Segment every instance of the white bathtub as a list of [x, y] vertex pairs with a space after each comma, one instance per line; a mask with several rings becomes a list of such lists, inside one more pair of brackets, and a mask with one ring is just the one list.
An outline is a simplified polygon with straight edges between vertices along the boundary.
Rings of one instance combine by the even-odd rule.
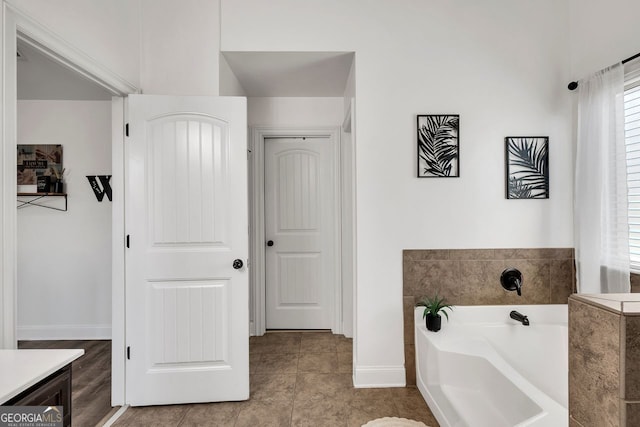
[[[516, 305], [510, 306], [456, 306], [449, 315], [450, 321], [442, 320], [442, 329], [436, 333], [427, 330], [422, 316], [423, 308], [415, 308], [415, 323], [416, 380], [419, 389], [441, 427], [490, 427], [513, 426], [557, 427], [568, 426], [568, 348], [567, 305]], [[516, 310], [529, 317], [530, 326], [525, 326], [509, 317], [510, 310]]]

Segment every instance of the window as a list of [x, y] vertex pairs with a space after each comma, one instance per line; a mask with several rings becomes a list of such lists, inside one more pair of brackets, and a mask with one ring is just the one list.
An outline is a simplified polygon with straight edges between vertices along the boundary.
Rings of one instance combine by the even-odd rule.
[[626, 143], [627, 163], [628, 203], [629, 227], [629, 248], [631, 265], [630, 266], [631, 271], [635, 273], [640, 273], [640, 78], [631, 79], [627, 76], [624, 97], [625, 143]]

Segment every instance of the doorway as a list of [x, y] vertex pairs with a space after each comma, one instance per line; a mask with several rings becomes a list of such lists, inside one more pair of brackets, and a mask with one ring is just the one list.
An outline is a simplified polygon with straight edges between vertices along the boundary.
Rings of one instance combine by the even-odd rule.
[[[120, 176], [110, 180], [113, 191], [112, 216], [112, 241], [120, 241], [122, 236], [123, 213], [121, 197], [121, 169], [123, 133], [123, 102], [121, 97], [139, 90], [108, 70], [18, 10], [7, 4], [3, 4], [4, 20], [4, 31], [2, 35], [3, 59], [2, 78], [4, 82], [2, 92], [4, 101], [1, 115], [3, 131], [0, 136], [3, 146], [0, 157], [3, 166], [2, 187], [2, 208], [4, 212], [1, 233], [4, 249], [2, 253], [3, 270], [0, 276], [2, 314], [0, 327], [3, 348], [16, 348], [18, 338], [16, 321], [20, 312], [16, 313], [17, 277], [17, 236], [16, 231], [18, 220], [16, 209], [17, 188], [16, 179], [17, 172], [16, 161], [17, 87], [17, 42], [22, 41], [62, 67], [76, 73], [107, 91], [111, 97], [111, 123], [105, 128], [112, 145], [107, 146], [104, 152], [113, 154], [113, 165], [112, 174]], [[119, 285], [122, 281], [118, 274], [122, 270], [118, 263], [122, 249], [113, 245], [111, 262], [106, 261], [107, 268], [113, 271], [113, 285], [109, 290], [114, 313], [110, 325], [113, 344], [112, 405], [118, 405], [124, 402], [124, 358], [122, 354], [124, 334], [119, 325], [119, 304], [121, 300]], [[86, 180], [78, 168], [79, 178]], [[82, 229], [76, 229], [76, 233], [82, 233]], [[53, 241], [53, 247], [59, 242]]]
[[[328, 329], [337, 334], [342, 334], [343, 317], [340, 245], [341, 239], [340, 166], [340, 128], [287, 128], [253, 127], [251, 141], [252, 173], [251, 240], [254, 244], [252, 249], [253, 325], [255, 335], [262, 335], [269, 329]], [[293, 175], [300, 172], [304, 162], [309, 162], [309, 155], [317, 160], [324, 158], [324, 167], [317, 170], [317, 178], [323, 180], [324, 189], [314, 189], [316, 199], [312, 209], [307, 195], [303, 197], [301, 179], [288, 179], [284, 169], [290, 168]], [[294, 289], [288, 296], [285, 287], [287, 274], [296, 278], [304, 291]], [[310, 217], [304, 218], [301, 211], [289, 219], [273, 217], [276, 211], [278, 216], [292, 214], [297, 210], [303, 211], [305, 205]], [[281, 198], [297, 191], [299, 196], [297, 202], [288, 202]], [[312, 280], [311, 285], [324, 286], [324, 292], [312, 288], [307, 280]], [[310, 229], [320, 225], [321, 220], [326, 227], [323, 231]], [[321, 203], [320, 197], [328, 198], [330, 203]], [[281, 185], [272, 181], [276, 179], [284, 179]], [[277, 160], [283, 167], [279, 168], [273, 163]], [[268, 280], [273, 280], [272, 286], [268, 288]], [[297, 258], [303, 261], [296, 265]], [[315, 226], [308, 225], [316, 220]], [[283, 223], [290, 220], [290, 224]]]
[[326, 136], [283, 137], [264, 138], [265, 159], [264, 172], [266, 253], [265, 258], [266, 329], [333, 329], [332, 318], [334, 293], [341, 289], [335, 284], [338, 260], [335, 253], [337, 236], [335, 220], [338, 201], [335, 194], [336, 170], [334, 156], [336, 142]]

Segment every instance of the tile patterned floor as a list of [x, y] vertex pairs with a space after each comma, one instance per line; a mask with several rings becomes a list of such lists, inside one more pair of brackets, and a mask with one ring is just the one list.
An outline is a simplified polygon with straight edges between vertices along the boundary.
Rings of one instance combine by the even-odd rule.
[[118, 427], [143, 426], [169, 427], [206, 426], [265, 427], [269, 426], [332, 427], [358, 427], [373, 419], [388, 416], [402, 417], [421, 421], [431, 427], [439, 427], [417, 388], [356, 389], [352, 387], [352, 340], [325, 332], [280, 332], [269, 333], [262, 337], [250, 337], [250, 400], [243, 402], [231, 402], [207, 404], [129, 408], [114, 426]]

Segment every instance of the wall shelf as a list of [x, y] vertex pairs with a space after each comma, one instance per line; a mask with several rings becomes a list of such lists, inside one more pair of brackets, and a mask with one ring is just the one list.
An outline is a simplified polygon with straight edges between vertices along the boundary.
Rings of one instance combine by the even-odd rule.
[[[18, 203], [17, 208], [19, 209], [30, 206], [37, 206], [49, 209], [66, 212], [67, 210], [67, 193], [17, 193], [17, 201]], [[43, 204], [42, 205], [43, 199], [49, 197], [64, 197], [64, 208], [60, 208]]]

